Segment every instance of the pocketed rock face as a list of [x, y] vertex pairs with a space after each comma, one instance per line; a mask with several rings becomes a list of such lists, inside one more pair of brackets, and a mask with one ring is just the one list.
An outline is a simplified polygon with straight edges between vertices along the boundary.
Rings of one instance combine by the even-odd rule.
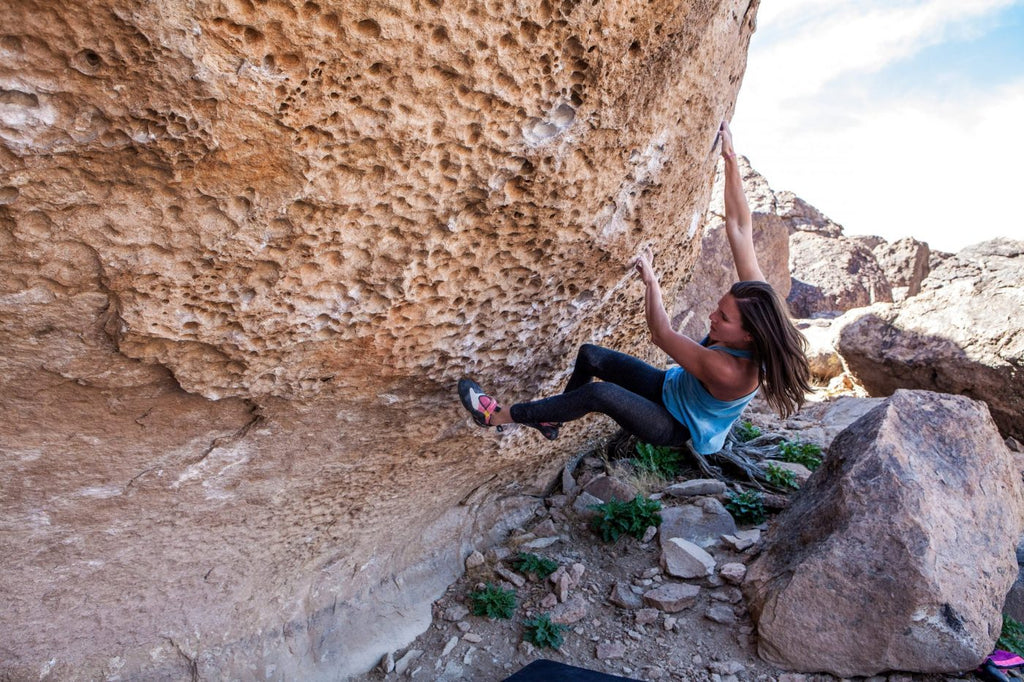
[[[666, 292], [678, 287], [697, 255], [689, 234], [706, 206], [715, 159], [708, 153], [718, 120], [732, 111], [758, 3], [536, 4], [229, 1], [183, 6], [125, 1], [81, 3], [16, 0], [5, 9], [0, 46], [0, 342], [5, 554], [0, 590], [11, 598], [0, 628], [4, 675], [156, 676], [335, 678], [366, 667], [429, 622], [429, 603], [454, 578], [468, 549], [530, 508], [524, 492], [543, 486], [560, 464], [532, 433], [514, 432], [497, 444], [471, 427], [453, 398], [453, 379], [467, 372], [513, 399], [556, 387], [582, 340], [647, 353], [638, 285], [628, 263], [643, 241], [674, 257], [662, 273]], [[571, 452], [585, 431], [567, 427], [555, 453]]]
[[951, 673], [975, 668], [991, 650], [1000, 632], [1002, 602], [1017, 573], [1013, 538], [1020, 537], [1022, 504], [1019, 474], [984, 405], [960, 396], [901, 390], [846, 429], [833, 442], [826, 458], [785, 512], [778, 517], [763, 554], [750, 566], [743, 588], [758, 627], [759, 654], [771, 663], [800, 672], [828, 672], [840, 677], [869, 676], [886, 670]]

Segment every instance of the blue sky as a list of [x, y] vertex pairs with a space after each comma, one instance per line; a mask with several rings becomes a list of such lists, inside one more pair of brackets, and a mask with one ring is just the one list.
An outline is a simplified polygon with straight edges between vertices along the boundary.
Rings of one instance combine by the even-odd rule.
[[791, 190], [843, 225], [848, 234], [877, 234], [891, 240], [911, 235], [941, 250], [953, 251], [995, 235], [1024, 239], [1024, 225], [1017, 199], [1024, 187], [1024, 51], [1024, 0], [762, 0], [732, 127], [738, 153], [745, 154], [776, 190]]

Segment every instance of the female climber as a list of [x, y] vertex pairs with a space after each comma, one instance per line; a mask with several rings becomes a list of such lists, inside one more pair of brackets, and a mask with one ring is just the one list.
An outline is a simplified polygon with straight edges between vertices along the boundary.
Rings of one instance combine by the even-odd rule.
[[556, 439], [562, 422], [574, 420], [594, 411], [609, 416], [628, 432], [653, 445], [682, 446], [688, 439], [697, 453], [708, 454], [720, 451], [730, 427], [760, 388], [770, 406], [786, 417], [801, 406], [809, 389], [809, 367], [804, 352], [806, 342], [790, 321], [783, 301], [765, 280], [757, 261], [752, 234], [752, 218], [743, 190], [729, 125], [723, 121], [719, 130], [725, 166], [725, 228], [739, 279], [721, 299], [710, 317], [710, 331], [700, 343], [673, 330], [664, 306], [660, 286], [652, 268], [652, 255], [647, 249], [635, 261], [635, 268], [645, 286], [645, 315], [653, 343], [679, 364], [665, 371], [620, 352], [588, 344], [579, 348], [574, 370], [563, 393], [537, 401], [513, 404], [507, 411], [470, 379], [459, 381], [460, 400], [478, 425], [489, 427], [517, 423], [537, 428], [547, 439]]

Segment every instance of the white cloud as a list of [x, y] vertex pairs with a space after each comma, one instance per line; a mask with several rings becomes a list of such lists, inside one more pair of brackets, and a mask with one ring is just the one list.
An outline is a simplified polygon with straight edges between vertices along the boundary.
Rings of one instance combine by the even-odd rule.
[[936, 93], [899, 93], [881, 101], [872, 80], [891, 64], [944, 41], [956, 32], [957, 37], [990, 21], [995, 11], [1013, 3], [1009, 0], [899, 2], [825, 2], [817, 0], [765, 3], [758, 18], [762, 41], [755, 35], [733, 126], [739, 152], [746, 153], [776, 189], [791, 189], [845, 226], [848, 233], [874, 233], [890, 239], [913, 235], [947, 251], [999, 234], [1024, 238], [1021, 218], [999, 199], [1018, 192], [1011, 165], [1024, 156], [1024, 137], [1016, 128], [1024, 117], [1024, 74], [1002, 88]]

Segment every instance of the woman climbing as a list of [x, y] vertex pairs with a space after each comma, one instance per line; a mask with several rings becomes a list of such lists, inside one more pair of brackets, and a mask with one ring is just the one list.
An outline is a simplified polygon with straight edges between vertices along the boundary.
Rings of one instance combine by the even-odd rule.
[[760, 388], [769, 404], [784, 417], [797, 410], [810, 389], [808, 364], [804, 352], [806, 342], [790, 321], [783, 301], [765, 280], [758, 264], [753, 244], [751, 215], [743, 190], [729, 125], [723, 121], [720, 132], [725, 169], [725, 200], [726, 232], [739, 278], [710, 315], [710, 332], [700, 343], [673, 330], [664, 306], [660, 286], [652, 268], [652, 255], [648, 249], [637, 258], [634, 265], [645, 286], [645, 316], [653, 342], [679, 365], [664, 371], [623, 353], [588, 344], [579, 349], [574, 370], [563, 393], [537, 401], [514, 404], [506, 411], [469, 378], [459, 381], [460, 399], [477, 424], [489, 427], [517, 423], [537, 428], [547, 439], [556, 439], [562, 422], [574, 420], [594, 411], [605, 414], [638, 438], [654, 445], [679, 446], [690, 440], [697, 453], [708, 454], [720, 451], [730, 427]]

